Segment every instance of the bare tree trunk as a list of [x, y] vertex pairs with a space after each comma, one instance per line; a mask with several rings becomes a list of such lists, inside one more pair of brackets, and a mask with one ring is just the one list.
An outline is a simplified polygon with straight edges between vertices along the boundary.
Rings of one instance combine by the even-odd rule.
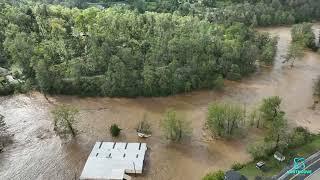
[[52, 103], [48, 98], [46, 93], [42, 90], [41, 91], [41, 92], [44, 96], [46, 100], [50, 103]]
[[258, 118], [257, 124], [256, 128], [259, 128], [260, 122], [260, 118]]
[[68, 120], [67, 122], [68, 128], [69, 128], [73, 137], [75, 137], [76, 134], [70, 122]]
[[229, 135], [231, 135], [235, 126], [236, 119], [235, 118], [232, 122], [229, 133]]
[[228, 118], [227, 125], [227, 134], [230, 134], [230, 120]]

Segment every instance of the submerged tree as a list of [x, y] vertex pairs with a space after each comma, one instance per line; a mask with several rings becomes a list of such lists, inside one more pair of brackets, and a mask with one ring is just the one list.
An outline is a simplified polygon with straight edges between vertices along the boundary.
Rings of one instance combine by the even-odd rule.
[[248, 146], [248, 151], [253, 157], [255, 159], [267, 158], [276, 151], [281, 151], [285, 150], [288, 146], [289, 141], [288, 140], [287, 126], [287, 122], [285, 118], [285, 113], [281, 109], [280, 104], [281, 106], [281, 98], [277, 96], [274, 96], [263, 99], [262, 103], [257, 110], [258, 116], [260, 120], [260, 127], [264, 127], [267, 131], [267, 135], [264, 140], [253, 143]]
[[148, 121], [147, 122], [146, 114], [144, 114], [143, 120], [139, 122], [136, 128], [136, 130], [138, 133], [142, 133], [146, 135], [151, 135], [152, 131], [151, 132], [151, 127]]
[[311, 107], [311, 109], [313, 109], [314, 110], [319, 102], [320, 96], [320, 76], [318, 76], [314, 83], [313, 88], [314, 103], [313, 104]]
[[206, 124], [211, 132], [212, 133], [218, 136], [225, 137], [229, 137], [235, 134], [235, 132], [239, 129], [245, 118], [245, 109], [238, 105], [233, 104], [221, 103], [213, 103], [209, 105], [208, 111], [208, 115], [207, 119]]
[[317, 50], [317, 48], [315, 40], [315, 35], [312, 29], [312, 24], [308, 23], [301, 23], [303, 24], [298, 24], [293, 26], [291, 30], [292, 42], [290, 46], [289, 47], [287, 54], [283, 63], [290, 62], [291, 62], [291, 67], [295, 66], [294, 65], [295, 60], [301, 59], [303, 57], [304, 53], [304, 48], [309, 48], [315, 51]]
[[162, 127], [165, 134], [166, 138], [172, 141], [181, 141], [182, 139], [183, 138], [191, 134], [192, 130], [190, 126], [190, 122], [186, 121], [179, 117], [177, 117], [177, 114], [175, 110], [171, 109], [170, 109], [166, 111], [165, 114], [164, 118], [162, 122]]
[[316, 41], [315, 35], [312, 28], [312, 24], [310, 23], [304, 23], [300, 24], [297, 24], [293, 26], [291, 30], [292, 42], [294, 43], [298, 43], [302, 44], [303, 47], [312, 49], [312, 50], [316, 51], [317, 50], [316, 43], [315, 39]]
[[283, 148], [283, 146], [286, 146], [287, 136], [286, 130], [287, 124], [287, 122], [285, 118], [285, 114], [281, 109], [280, 107], [281, 103], [281, 98], [277, 96], [273, 96], [268, 98], [263, 99], [263, 102], [259, 109], [261, 113], [262, 120], [264, 121], [265, 126], [269, 132], [266, 138], [265, 139], [266, 142], [272, 142], [276, 143], [274, 149], [276, 150], [279, 148]]
[[72, 134], [73, 137], [76, 136], [76, 129], [74, 128], [75, 118], [78, 113], [78, 110], [74, 107], [66, 105], [60, 105], [56, 107], [55, 108], [55, 109], [50, 112], [53, 114], [54, 120], [54, 130], [60, 134]]
[[259, 109], [252, 109], [254, 110], [250, 113], [248, 117], [250, 125], [252, 126], [256, 126], [256, 128], [259, 128], [263, 126], [263, 123], [261, 119], [262, 119], [261, 116], [261, 111], [260, 113]]
[[320, 75], [316, 80], [313, 87], [313, 93], [315, 97], [320, 98]]
[[291, 67], [295, 66], [294, 65], [294, 62], [297, 60], [301, 59], [303, 57], [304, 53], [304, 49], [302, 44], [297, 42], [298, 43], [292, 43], [289, 47], [287, 54], [285, 57], [285, 61], [284, 59], [283, 63], [291, 62]]
[[282, 112], [280, 108], [281, 100], [282, 99], [278, 96], [271, 96], [273, 97], [264, 98], [261, 105], [260, 104], [259, 111], [261, 112], [263, 120], [266, 122], [269, 122], [269, 124], [274, 121], [275, 118]]

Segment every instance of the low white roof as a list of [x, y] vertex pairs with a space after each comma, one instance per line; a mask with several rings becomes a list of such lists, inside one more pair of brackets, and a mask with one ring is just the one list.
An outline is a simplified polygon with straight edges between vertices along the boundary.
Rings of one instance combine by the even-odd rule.
[[131, 143], [109, 142], [96, 142], [96, 143], [91, 152], [85, 165], [81, 175], [79, 179], [122, 179], [126, 176], [125, 173], [142, 173], [145, 154], [147, 147], [145, 143]]

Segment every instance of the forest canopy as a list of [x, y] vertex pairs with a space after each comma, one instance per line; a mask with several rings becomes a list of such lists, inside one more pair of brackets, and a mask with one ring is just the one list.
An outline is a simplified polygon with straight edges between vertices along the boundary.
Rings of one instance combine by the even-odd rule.
[[[174, 13], [184, 16], [189, 15], [194, 16], [217, 23], [226, 23], [241, 22], [247, 25], [262, 26], [277, 25], [298, 23], [318, 19], [320, 18], [320, 4], [318, 0], [31, 0], [34, 2], [41, 2], [65, 5], [65, 6], [70, 7], [86, 8], [92, 6], [97, 6], [101, 8], [106, 8], [119, 5], [134, 10], [134, 9], [141, 13], [147, 12]], [[22, 1], [29, 1], [27, 0], [19, 0]]]
[[168, 95], [203, 88], [213, 88], [223, 78], [237, 80], [255, 70], [257, 60], [268, 63], [272, 62], [275, 52], [276, 39], [270, 38], [268, 34], [261, 34], [241, 23], [234, 23], [230, 25], [214, 24], [196, 17], [174, 15], [176, 14], [148, 12], [141, 14], [137, 12], [118, 7], [102, 10], [95, 8], [89, 8], [83, 10], [56, 5], [38, 5], [31, 8], [27, 6], [13, 6], [2, 3], [0, 20], [2, 28], [0, 33], [2, 47], [1, 51], [6, 60], [6, 66], [17, 67], [22, 73], [21, 78], [43, 92], [48, 93], [113, 96], [157, 96]]

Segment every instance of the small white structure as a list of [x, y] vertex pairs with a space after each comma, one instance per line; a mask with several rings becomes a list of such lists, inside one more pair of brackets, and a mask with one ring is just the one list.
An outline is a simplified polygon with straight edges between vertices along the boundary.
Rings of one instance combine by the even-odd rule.
[[96, 142], [96, 143], [91, 152], [83, 169], [82, 173], [80, 177], [81, 180], [90, 180], [94, 179], [105, 180], [122, 180], [124, 179], [129, 180], [132, 178], [124, 173], [133, 173], [140, 174], [142, 173], [145, 155], [147, 148], [146, 143], [131, 143], [109, 142]]
[[274, 155], [274, 158], [281, 162], [285, 160], [285, 156], [283, 156], [280, 152], [276, 151]]

